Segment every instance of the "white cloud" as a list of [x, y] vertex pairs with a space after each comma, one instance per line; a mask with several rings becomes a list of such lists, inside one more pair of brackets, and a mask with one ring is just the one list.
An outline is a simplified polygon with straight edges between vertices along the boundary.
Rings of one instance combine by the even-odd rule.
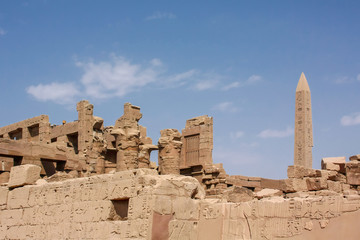
[[6, 34], [6, 31], [1, 28], [0, 29], [0, 36], [2, 36]]
[[344, 84], [353, 82], [353, 79], [350, 78], [346, 76], [344, 76], [337, 78], [334, 82], [337, 84]]
[[212, 109], [212, 110], [224, 112], [235, 112], [239, 110], [234, 106], [232, 102], [221, 102], [223, 103], [216, 104]]
[[69, 82], [67, 83], [59, 83], [53, 82], [55, 83], [45, 84], [40, 84], [36, 86], [31, 86], [26, 89], [27, 93], [31, 95], [40, 101], [52, 101], [56, 103], [63, 104], [67, 104], [72, 103], [75, 99], [75, 97], [79, 95], [79, 92], [74, 83]]
[[149, 15], [145, 20], [150, 21], [148, 20], [164, 19], [175, 19], [176, 17], [176, 15], [170, 12], [157, 12], [153, 13], [150, 17]]
[[226, 91], [231, 89], [245, 86], [250, 85], [252, 85], [256, 83], [261, 81], [262, 79], [262, 77], [258, 75], [251, 75], [247, 80], [242, 82], [238, 81], [230, 83], [231, 84], [226, 85], [221, 89], [224, 91]]
[[195, 90], [201, 91], [210, 89], [215, 87], [217, 83], [217, 81], [215, 80], [202, 80], [204, 81], [200, 81], [196, 83], [193, 87]]
[[155, 58], [150, 61], [150, 62], [154, 67], [158, 67], [163, 65], [162, 61], [159, 59]]
[[341, 119], [341, 125], [344, 126], [349, 126], [356, 125], [360, 124], [360, 113], [355, 113], [345, 116], [344, 115]]
[[222, 90], [225, 91], [226, 91], [230, 89], [235, 88], [242, 86], [243, 86], [243, 83], [239, 82], [234, 82], [230, 83], [230, 84], [223, 87]]
[[85, 94], [97, 98], [106, 98], [116, 96], [121, 97], [131, 92], [133, 92], [148, 84], [156, 81], [161, 71], [155, 67], [161, 65], [161, 61], [154, 59], [150, 62], [150, 66], [146, 67], [137, 64], [133, 64], [129, 61], [121, 57], [113, 56], [110, 62], [100, 62], [96, 63], [91, 61], [87, 62], [77, 62], [76, 65], [84, 70], [84, 73], [80, 81], [85, 88]]
[[262, 79], [262, 77], [258, 75], [253, 75], [251, 76], [246, 80], [246, 84], [254, 84], [261, 81]]
[[[171, 75], [167, 73], [165, 64], [159, 59], [155, 58], [146, 63], [140, 64], [134, 63], [123, 57], [112, 54], [108, 61], [99, 61], [89, 60], [83, 61], [75, 60], [75, 65], [84, 71], [79, 80], [73, 83], [58, 83], [54, 82], [49, 84], [40, 84], [36, 86], [30, 86], [26, 91], [40, 101], [54, 101], [65, 102], [61, 98], [61, 94], [65, 96], [74, 96], [86, 98], [92, 98], [103, 99], [113, 97], [122, 97], [133, 92], [141, 90], [150, 85], [157, 88], [173, 88], [187, 85], [189, 89], [201, 91], [213, 88], [217, 85], [222, 76], [212, 73], [204, 73], [196, 69], [192, 69], [184, 72]], [[46, 95], [50, 92], [57, 93], [53, 95]], [[46, 90], [46, 94], [41, 94], [42, 90]], [[65, 89], [70, 89], [69, 91], [62, 92]], [[234, 108], [230, 108], [230, 110], [234, 111]]]
[[238, 139], [244, 136], [244, 132], [242, 131], [235, 131], [237, 132], [232, 132], [230, 133], [230, 137], [233, 139]]
[[185, 80], [187, 80], [194, 77], [198, 72], [197, 70], [193, 69], [188, 71], [187, 71], [183, 73], [173, 75], [173, 76], [168, 77], [168, 82], [172, 83], [177, 82], [181, 82]]
[[268, 129], [264, 130], [258, 134], [259, 137], [264, 138], [281, 138], [288, 137], [294, 134], [294, 129], [290, 127], [288, 127], [284, 130], [278, 130]]

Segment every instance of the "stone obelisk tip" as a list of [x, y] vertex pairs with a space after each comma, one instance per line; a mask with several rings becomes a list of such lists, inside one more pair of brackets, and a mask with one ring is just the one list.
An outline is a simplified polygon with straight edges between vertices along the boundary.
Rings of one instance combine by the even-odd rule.
[[296, 91], [296, 92], [299, 91], [310, 91], [310, 89], [307, 81], [305, 76], [303, 72], [302, 72], [297, 86]]

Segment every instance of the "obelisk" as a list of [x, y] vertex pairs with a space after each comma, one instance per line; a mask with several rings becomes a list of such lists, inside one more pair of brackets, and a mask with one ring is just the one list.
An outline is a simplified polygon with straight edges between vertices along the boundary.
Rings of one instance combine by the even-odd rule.
[[308, 168], [312, 168], [312, 158], [313, 136], [312, 122], [311, 103], [311, 95], [309, 86], [304, 73], [302, 73], [299, 80], [296, 90], [295, 116], [295, 133], [294, 156], [294, 165]]

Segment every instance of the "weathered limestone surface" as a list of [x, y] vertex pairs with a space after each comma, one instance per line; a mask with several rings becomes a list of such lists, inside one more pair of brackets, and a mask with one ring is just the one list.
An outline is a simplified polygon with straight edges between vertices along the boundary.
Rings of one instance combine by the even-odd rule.
[[351, 185], [355, 185], [360, 186], [360, 162], [356, 162], [352, 161], [346, 164], [346, 173], [347, 183]]
[[[199, 201], [204, 198], [204, 191], [196, 179], [189, 177], [168, 175], [159, 177], [155, 170], [145, 169], [139, 169], [95, 176], [91, 177], [71, 179], [61, 182], [48, 183], [40, 185], [30, 185], [9, 191], [7, 187], [0, 187], [0, 220], [1, 226], [0, 239], [149, 239], [154, 229], [169, 229], [169, 221], [152, 221], [158, 216], [170, 215], [169, 220], [175, 220], [184, 223], [196, 221], [199, 217]], [[172, 223], [172, 227], [176, 228], [177, 224]]]
[[15, 166], [11, 168], [9, 181], [8, 186], [11, 188], [34, 184], [40, 177], [40, 175], [41, 167], [35, 165], [27, 164], [25, 165]]
[[312, 158], [313, 136], [312, 124], [311, 101], [311, 95], [310, 91], [309, 86], [305, 77], [304, 73], [302, 73], [297, 86], [296, 91], [295, 117], [295, 133], [294, 156], [294, 166], [302, 166], [308, 168], [312, 168]]
[[322, 158], [321, 164], [321, 168], [325, 170], [340, 171], [340, 166], [345, 164], [346, 160], [346, 157], [332, 157], [328, 158]]
[[212, 156], [213, 142], [213, 118], [206, 115], [187, 120], [186, 123], [185, 129], [182, 130], [182, 140], [183, 144], [181, 154], [181, 168], [184, 168], [193, 166], [200, 165], [204, 166], [213, 164]]
[[228, 194], [240, 200], [235, 203], [228, 202], [224, 199], [204, 199], [205, 192], [197, 180], [190, 177], [170, 175], [158, 175], [155, 170], [145, 169], [137, 169], [82, 178], [69, 179], [62, 182], [43, 183], [38, 185], [29, 185], [10, 190], [5, 186], [0, 186], [0, 239], [192, 239], [248, 239], [329, 239], [331, 232], [338, 236], [358, 236], [359, 230], [357, 220], [360, 216], [360, 196], [356, 190], [349, 195], [335, 194], [330, 196], [310, 195], [303, 197], [282, 198], [279, 190], [265, 189], [256, 193], [257, 198], [240, 199], [236, 193], [253, 194], [249, 189], [239, 187]]
[[46, 115], [41, 115], [36, 117], [28, 119], [0, 128], [0, 138], [11, 139], [21, 140], [22, 139], [26, 141], [37, 141], [49, 143], [50, 141], [49, 135], [50, 133], [50, 128], [49, 117]]
[[165, 129], [160, 131], [161, 136], [158, 142], [159, 149], [158, 158], [159, 166], [159, 170], [161, 174], [180, 174], [180, 156], [182, 144], [181, 139], [181, 135], [179, 131], [175, 129]]

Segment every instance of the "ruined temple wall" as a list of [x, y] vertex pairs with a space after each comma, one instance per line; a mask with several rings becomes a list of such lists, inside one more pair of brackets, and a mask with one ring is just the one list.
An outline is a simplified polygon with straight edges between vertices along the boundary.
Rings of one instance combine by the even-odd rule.
[[185, 129], [182, 130], [182, 140], [183, 144], [181, 152], [181, 168], [185, 168], [193, 166], [200, 165], [205, 166], [213, 164], [212, 154], [213, 146], [213, 118], [206, 115], [197, 117], [187, 120], [186, 123]]
[[189, 202], [199, 202], [194, 198], [203, 198], [204, 194], [198, 182], [194, 178], [179, 176], [158, 176], [156, 170], [144, 169], [139, 169], [83, 178], [72, 179], [61, 182], [48, 183], [44, 180], [38, 180], [36, 185], [28, 185], [11, 189], [4, 185], [0, 187], [0, 239], [144, 239], [163, 239], [164, 230], [168, 234], [169, 221], [176, 221], [170, 224], [174, 228], [188, 221], [192, 216], [191, 210], [183, 211]]
[[50, 142], [50, 128], [49, 117], [46, 115], [42, 115], [28, 119], [12, 124], [5, 126], [0, 128], [0, 138], [7, 138], [19, 140], [33, 141]]
[[270, 197], [237, 203], [230, 203], [223, 200], [211, 199], [204, 199], [204, 191], [195, 178], [171, 175], [159, 176], [155, 170], [137, 169], [83, 178], [72, 179], [61, 182], [48, 183], [42, 179], [37, 181], [35, 185], [20, 186], [12, 183], [8, 186], [18, 186], [12, 189], [5, 185], [0, 186], [0, 239], [154, 239], [161, 240], [190, 239], [194, 240], [221, 239], [227, 240], [236, 239], [328, 239], [329, 234], [333, 233], [337, 236], [348, 236], [348, 239], [355, 239], [359, 230], [355, 225], [360, 214], [360, 195], [356, 194], [345, 196], [340, 194], [331, 196], [309, 196], [305, 198], [296, 198]]

